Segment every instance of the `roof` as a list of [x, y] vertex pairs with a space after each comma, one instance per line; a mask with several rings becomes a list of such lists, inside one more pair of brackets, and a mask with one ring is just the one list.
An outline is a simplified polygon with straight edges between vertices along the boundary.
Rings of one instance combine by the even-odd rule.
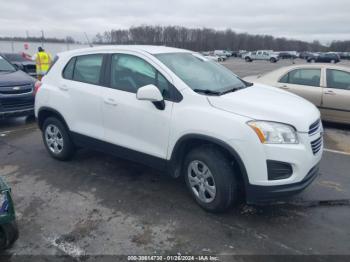
[[77, 49], [60, 53], [61, 54], [70, 55], [95, 52], [121, 51], [121, 50], [126, 51], [135, 51], [144, 52], [152, 54], [169, 53], [178, 53], [191, 52], [191, 51], [183, 49], [176, 48], [164, 46], [146, 45], [105, 45], [103, 46], [99, 45], [101, 46], [89, 47], [90, 48]]

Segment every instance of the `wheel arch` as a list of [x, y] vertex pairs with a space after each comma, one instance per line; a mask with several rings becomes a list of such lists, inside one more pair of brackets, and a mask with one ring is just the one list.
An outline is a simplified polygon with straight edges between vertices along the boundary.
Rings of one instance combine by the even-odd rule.
[[69, 131], [69, 128], [63, 116], [56, 110], [52, 108], [48, 107], [43, 107], [39, 109], [38, 113], [37, 122], [40, 129], [41, 131], [45, 120], [46, 119], [49, 117], [55, 117], [62, 121], [63, 123], [67, 128]]
[[247, 172], [244, 163], [239, 155], [235, 149], [230, 146], [225, 142], [219, 139], [209, 136], [197, 134], [188, 134], [183, 136], [178, 140], [173, 148], [171, 155], [170, 161], [172, 168], [171, 167], [173, 177], [177, 177], [181, 176], [182, 166], [184, 159], [186, 155], [191, 149], [204, 145], [210, 145], [214, 146], [224, 153], [228, 158], [234, 162], [234, 168], [238, 168], [239, 174], [239, 178], [244, 185], [248, 185], [249, 183]]

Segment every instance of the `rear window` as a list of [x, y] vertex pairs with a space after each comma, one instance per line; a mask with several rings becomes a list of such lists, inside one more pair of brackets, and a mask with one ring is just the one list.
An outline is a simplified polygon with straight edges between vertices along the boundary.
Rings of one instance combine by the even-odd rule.
[[70, 60], [65, 67], [62, 74], [63, 78], [91, 84], [97, 84], [100, 82], [100, 78], [103, 59], [103, 54], [93, 54], [91, 55], [84, 55], [75, 57]]
[[320, 86], [321, 70], [319, 69], [297, 69], [292, 71], [291, 71], [282, 77], [279, 82], [284, 83], [294, 84], [297, 85], [316, 86]]

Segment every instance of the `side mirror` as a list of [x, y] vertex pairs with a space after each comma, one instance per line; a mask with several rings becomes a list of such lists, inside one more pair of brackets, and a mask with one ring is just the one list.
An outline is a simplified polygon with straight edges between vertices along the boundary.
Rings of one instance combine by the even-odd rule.
[[163, 100], [163, 97], [161, 93], [157, 87], [155, 85], [151, 84], [139, 88], [136, 94], [137, 99], [140, 100], [144, 100], [154, 102], [158, 102]]
[[24, 69], [23, 65], [19, 64], [13, 64], [13, 65], [16, 69], [17, 70], [23, 70]]
[[141, 100], [153, 102], [153, 103], [156, 107], [157, 108], [164, 111], [165, 105], [164, 99], [160, 91], [155, 85], [151, 84], [149, 85], [148, 85], [141, 87], [137, 90], [136, 97], [139, 100]]

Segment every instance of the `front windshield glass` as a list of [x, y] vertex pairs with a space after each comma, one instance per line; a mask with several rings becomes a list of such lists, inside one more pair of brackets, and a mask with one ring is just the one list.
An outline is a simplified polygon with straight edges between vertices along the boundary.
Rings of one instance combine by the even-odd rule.
[[15, 68], [1, 56], [0, 57], [0, 71], [15, 71]]
[[19, 62], [23, 62], [27, 61], [21, 54], [11, 53], [5, 53], [7, 54], [3, 54], [8, 60], [12, 62], [14, 61]]
[[154, 55], [171, 70], [192, 89], [196, 91], [207, 91], [220, 93], [238, 89], [245, 88], [247, 85], [229, 70], [215, 62], [205, 58], [199, 54], [185, 53], [166, 53]]

